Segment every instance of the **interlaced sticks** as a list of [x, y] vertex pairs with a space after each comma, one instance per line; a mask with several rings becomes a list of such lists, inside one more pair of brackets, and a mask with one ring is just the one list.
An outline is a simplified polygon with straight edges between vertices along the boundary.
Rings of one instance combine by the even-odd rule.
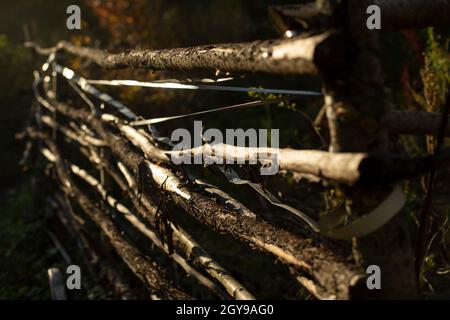
[[[257, 219], [256, 215], [250, 215], [243, 210], [235, 210], [235, 206], [231, 209], [220, 205], [220, 209], [215, 207], [216, 202], [211, 201], [210, 196], [201, 197], [200, 194], [194, 194], [194, 199], [198, 196], [200, 201], [205, 200], [205, 204], [213, 207], [203, 208], [209, 210], [204, 213], [195, 206], [191, 206], [191, 196], [187, 189], [181, 187], [181, 180], [179, 180], [167, 170], [165, 171], [161, 166], [159, 171], [158, 167], [148, 162], [149, 167], [151, 170], [151, 174], [156, 183], [151, 182], [158, 187], [162, 186], [173, 194], [173, 199], [186, 210], [193, 210], [188, 212], [194, 215], [203, 222], [206, 223], [217, 231], [224, 232], [246, 243], [254, 244], [260, 249], [272, 253], [276, 256], [280, 256], [286, 263], [301, 266], [307, 269], [308, 275], [312, 277], [313, 281], [323, 276], [320, 270], [319, 272], [320, 276], [317, 276], [317, 270], [310, 274], [310, 264], [317, 265], [314, 262], [316, 258], [312, 258], [309, 254], [300, 253], [296, 248], [303, 248], [303, 245], [296, 247], [302, 243], [301, 236], [290, 235], [286, 235], [286, 239], [278, 234], [285, 234], [275, 226], [273, 227]], [[105, 124], [109, 122], [105, 129], [119, 128], [120, 124], [114, 122], [110, 122], [112, 118], [108, 119], [104, 118], [107, 114], [103, 114], [99, 119], [88, 119], [83, 116], [88, 114], [88, 112], [71, 110], [71, 107], [61, 103], [56, 103], [52, 105], [63, 114], [78, 121], [85, 122], [92, 125], [95, 131], [96, 124], [103, 122]], [[226, 276], [222, 271], [218, 273], [210, 268], [210, 262], [201, 260], [206, 271], [211, 274], [222, 283]], [[242, 218], [245, 225], [238, 224], [237, 229], [226, 230], [219, 226], [223, 222], [227, 223], [238, 217], [238, 222]], [[127, 162], [119, 149], [113, 148], [114, 152], [117, 152], [117, 156], [130, 168], [137, 168], [137, 163], [132, 160]], [[182, 229], [178, 230], [173, 228], [174, 237], [177, 242], [183, 239]], [[240, 291], [237, 293], [235, 285], [227, 286], [227, 291], [238, 297], [242, 296]], [[128, 140], [134, 144], [137, 141], [131, 141], [131, 136], [122, 136], [123, 140]], [[324, 269], [324, 276], [334, 278], [333, 273], [329, 273]], [[219, 210], [223, 210], [224, 216], [220, 215], [216, 217], [214, 215], [218, 212], [223, 212]], [[288, 239], [291, 236], [296, 239], [291, 248], [292, 239]], [[135, 145], [140, 150], [147, 154], [141, 146]], [[197, 250], [194, 250], [190, 253], [188, 249], [188, 256], [193, 253], [197, 254]], [[259, 227], [263, 228], [264, 233], [259, 235], [260, 230]], [[344, 287], [348, 286], [347, 280], [344, 280]], [[319, 254], [318, 260], [323, 260], [323, 257]], [[198, 248], [196, 244], [188, 248]], [[315, 245], [311, 245], [313, 250], [317, 249]], [[148, 159], [154, 159], [149, 154]], [[133, 192], [136, 195], [137, 186]], [[304, 257], [309, 262], [303, 262]], [[335, 256], [331, 252], [332, 260]], [[212, 216], [207, 216], [209, 211]], [[256, 232], [254, 229], [254, 222], [256, 227]], [[327, 260], [326, 266], [330, 265]], [[331, 292], [336, 290], [332, 287]], [[264, 232], [268, 233], [267, 238]], [[115, 135], [115, 131], [110, 133]], [[155, 194], [155, 190], [153, 190], [152, 194]], [[278, 239], [281, 241], [278, 245]], [[103, 139], [107, 139], [105, 135]], [[165, 178], [170, 176], [170, 179]], [[312, 263], [310, 259], [314, 260]]]
[[[355, 236], [362, 236], [372, 232], [388, 221], [388, 219], [398, 212], [398, 208], [402, 206], [404, 202], [401, 191], [397, 188], [393, 192], [377, 209], [369, 213], [361, 219], [353, 222], [351, 224], [340, 227], [333, 223], [325, 223], [319, 225], [309, 217], [298, 210], [283, 203], [270, 193], [263, 188], [260, 184], [241, 179], [238, 175], [229, 179], [229, 181], [235, 184], [247, 184], [264, 197], [268, 201], [272, 204], [290, 212], [308, 224], [312, 230], [319, 232], [333, 238], [342, 239], [349, 239]], [[147, 154], [146, 147], [148, 142], [144, 136], [140, 136], [137, 141], [132, 141]], [[102, 120], [111, 121], [118, 123], [124, 121], [117, 118], [106, 119], [109, 115], [106, 114], [101, 116]], [[121, 105], [121, 108], [128, 108], [119, 102], [105, 99], [114, 106]], [[158, 140], [168, 139], [168, 138], [159, 136]], [[155, 133], [150, 132], [150, 137]], [[379, 214], [380, 211], [386, 214]], [[329, 229], [331, 225], [333, 228]], [[339, 221], [342, 219], [336, 219]], [[71, 76], [74, 77], [73, 73]]]

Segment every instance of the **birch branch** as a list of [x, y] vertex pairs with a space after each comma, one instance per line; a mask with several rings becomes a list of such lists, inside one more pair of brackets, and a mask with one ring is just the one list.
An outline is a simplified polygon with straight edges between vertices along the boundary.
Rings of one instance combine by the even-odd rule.
[[193, 149], [180, 151], [171, 151], [166, 153], [172, 156], [182, 157], [187, 154], [192, 157], [202, 155], [204, 163], [226, 163], [227, 160], [233, 160], [237, 163], [256, 163], [257, 160], [266, 165], [275, 165], [277, 162], [280, 170], [286, 170], [308, 174], [346, 184], [353, 185], [360, 180], [361, 174], [360, 168], [364, 160], [368, 159], [370, 155], [363, 153], [331, 153], [322, 151], [310, 150], [279, 149], [265, 148], [258, 148], [236, 147], [231, 145], [221, 144], [211, 145], [207, 144]]

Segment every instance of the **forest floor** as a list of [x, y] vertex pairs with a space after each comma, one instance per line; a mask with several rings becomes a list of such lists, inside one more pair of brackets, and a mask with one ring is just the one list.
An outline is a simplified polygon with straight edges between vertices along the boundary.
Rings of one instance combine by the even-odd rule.
[[0, 299], [50, 299], [50, 290], [48, 284], [47, 269], [54, 266], [61, 267], [62, 260], [58, 252], [45, 231], [45, 222], [32, 213], [32, 195], [30, 186], [27, 180], [0, 194], [0, 244], [0, 262]]

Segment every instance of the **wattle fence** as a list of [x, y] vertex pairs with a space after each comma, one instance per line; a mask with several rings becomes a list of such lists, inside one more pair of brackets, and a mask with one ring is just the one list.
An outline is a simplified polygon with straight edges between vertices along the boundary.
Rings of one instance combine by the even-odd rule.
[[[425, 252], [421, 246], [414, 252], [401, 214], [405, 199], [400, 182], [448, 165], [450, 150], [440, 150], [439, 142], [435, 155], [417, 158], [399, 157], [390, 151], [388, 140], [397, 134], [437, 135], [440, 141], [450, 134], [447, 103], [445, 114], [404, 111], [392, 108], [385, 98], [378, 42], [380, 32], [445, 23], [449, 15], [450, 1], [350, 0], [344, 1], [319, 1], [307, 4], [271, 8], [272, 15], [284, 19], [290, 19], [307, 24], [309, 29], [295, 36], [295, 30], [286, 30], [284, 39], [161, 50], [133, 50], [114, 54], [61, 41], [55, 48], [44, 49], [32, 43], [26, 44], [49, 59], [35, 72], [33, 122], [23, 134], [29, 139], [26, 156], [34, 147], [49, 165], [49, 176], [59, 184], [59, 191], [49, 196], [49, 202], [68, 230], [95, 261], [96, 253], [89, 250], [92, 239], [85, 226], [87, 217], [98, 228], [117, 254], [150, 291], [153, 299], [188, 299], [196, 297], [196, 286], [202, 287], [220, 299], [255, 299], [259, 294], [250, 289], [207, 249], [208, 245], [195, 237], [189, 228], [183, 228], [174, 216], [188, 215], [216, 238], [228, 237], [287, 266], [286, 272], [317, 299], [347, 299], [377, 297], [408, 297], [417, 295], [417, 274]], [[174, 165], [171, 160], [173, 143], [157, 131], [157, 124], [177, 118], [196, 116], [200, 113], [145, 120], [119, 100], [98, 89], [105, 85], [194, 90], [255, 91], [280, 94], [277, 99], [265, 99], [206, 111], [211, 112], [233, 112], [238, 109], [290, 101], [297, 95], [323, 95], [325, 105], [319, 113], [329, 132], [329, 151], [264, 148], [240, 148], [222, 144], [204, 145], [182, 152], [187, 158], [207, 153], [211, 158], [232, 158], [258, 168], [277, 164], [280, 170], [327, 188], [339, 188], [345, 196], [345, 205], [330, 210], [317, 221], [299, 209], [285, 203], [260, 183], [243, 176], [235, 166], [213, 163], [206, 170], [238, 188], [245, 184], [271, 208], [277, 208], [302, 228], [291, 229], [249, 209], [242, 203], [185, 165]], [[283, 76], [302, 75], [320, 76], [323, 82], [323, 93], [288, 90], [251, 89], [225, 85], [217, 78], [212, 83], [163, 81], [153, 82], [88, 80], [61, 64], [61, 57], [68, 53], [107, 69], [137, 68], [186, 72], [201, 70], [222, 70], [237, 75], [259, 72]], [[366, 288], [366, 266], [379, 265], [383, 273], [382, 293]], [[383, 19], [382, 30], [367, 30], [366, 23], [369, 2], [380, 6]], [[133, 294], [125, 281], [104, 263], [103, 272], [110, 273], [117, 290], [125, 297]], [[186, 286], [165, 271], [173, 262], [191, 279], [192, 285]], [[167, 260], [156, 258], [142, 246], [149, 243]], [[73, 90], [79, 99], [65, 99], [62, 90]], [[256, 164], [249, 164], [249, 160], [262, 154], [268, 157]]]

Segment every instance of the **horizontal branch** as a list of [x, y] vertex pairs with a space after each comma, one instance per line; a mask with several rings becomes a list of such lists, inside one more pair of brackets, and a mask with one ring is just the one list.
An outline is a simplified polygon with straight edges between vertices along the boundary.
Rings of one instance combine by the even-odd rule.
[[187, 154], [191, 157], [202, 156], [205, 163], [226, 163], [227, 159], [235, 163], [249, 163], [260, 161], [262, 164], [271, 166], [278, 164], [280, 170], [285, 170], [313, 175], [317, 177], [335, 181], [341, 183], [352, 185], [358, 182], [361, 176], [360, 168], [363, 161], [369, 157], [366, 153], [330, 153], [325, 151], [307, 150], [261, 148], [236, 147], [231, 145], [221, 144], [205, 145], [193, 149], [180, 151], [171, 151], [167, 153], [173, 156], [182, 157]]
[[[125, 68], [139, 68], [153, 70], [189, 71], [198, 69], [213, 70], [220, 70], [236, 72], [264, 72], [278, 74], [316, 74], [317, 70], [314, 63], [318, 60], [323, 60], [331, 54], [329, 43], [334, 42], [336, 35], [330, 32], [309, 37], [300, 37], [283, 40], [276, 40], [258, 41], [246, 43], [222, 44], [207, 45], [194, 47], [159, 50], [130, 50], [126, 52], [111, 54], [102, 50], [77, 46], [65, 41], [60, 42], [55, 48], [43, 49], [33, 43], [27, 43], [26, 46], [33, 48], [39, 53], [47, 54], [52, 51], [61, 50], [82, 58], [90, 60], [104, 68], [116, 69]], [[339, 52], [334, 49], [332, 53], [335, 57]]]
[[[316, 180], [329, 181], [348, 185], [386, 183], [411, 178], [426, 172], [432, 168], [438, 169], [448, 165], [447, 160], [449, 156], [447, 152], [440, 154], [437, 161], [430, 156], [414, 159], [392, 156], [388, 154], [371, 155], [364, 153], [331, 153], [326, 151], [285, 149], [259, 148], [236, 147], [231, 145], [220, 144], [212, 145], [207, 144], [193, 149], [180, 151], [162, 151], [153, 144], [140, 132], [132, 128], [125, 133], [119, 119], [109, 115], [104, 115], [101, 119], [115, 119], [115, 123], [132, 143], [146, 154], [149, 159], [161, 162], [170, 163], [171, 161], [168, 156], [182, 158], [185, 154], [190, 157], [201, 156], [204, 164], [223, 163], [231, 159], [233, 163], [244, 163], [270, 165], [278, 164], [280, 170], [301, 174]], [[421, 128], [426, 129], [431, 134], [435, 133], [433, 129], [440, 124], [441, 114], [425, 113], [417, 113], [406, 111], [393, 110], [389, 113], [386, 121], [394, 134], [396, 130], [408, 132], [420, 132]], [[420, 124], [419, 118], [425, 119], [424, 123], [429, 124], [426, 128]]]
[[[384, 117], [384, 124], [389, 133], [395, 135], [395, 134], [418, 135], [431, 135], [436, 136], [438, 133], [442, 118], [442, 114], [438, 113], [422, 111], [412, 111], [401, 109], [392, 109], [387, 111]], [[315, 125], [323, 127], [329, 126], [324, 117], [320, 117]], [[450, 125], [446, 127], [445, 136], [450, 137]]]
[[[401, 134], [424, 135], [437, 135], [438, 133], [442, 118], [442, 114], [422, 111], [415, 112], [404, 110], [390, 110], [385, 117], [385, 124], [391, 134]], [[445, 136], [450, 137], [450, 125], [448, 125], [445, 132]]]

